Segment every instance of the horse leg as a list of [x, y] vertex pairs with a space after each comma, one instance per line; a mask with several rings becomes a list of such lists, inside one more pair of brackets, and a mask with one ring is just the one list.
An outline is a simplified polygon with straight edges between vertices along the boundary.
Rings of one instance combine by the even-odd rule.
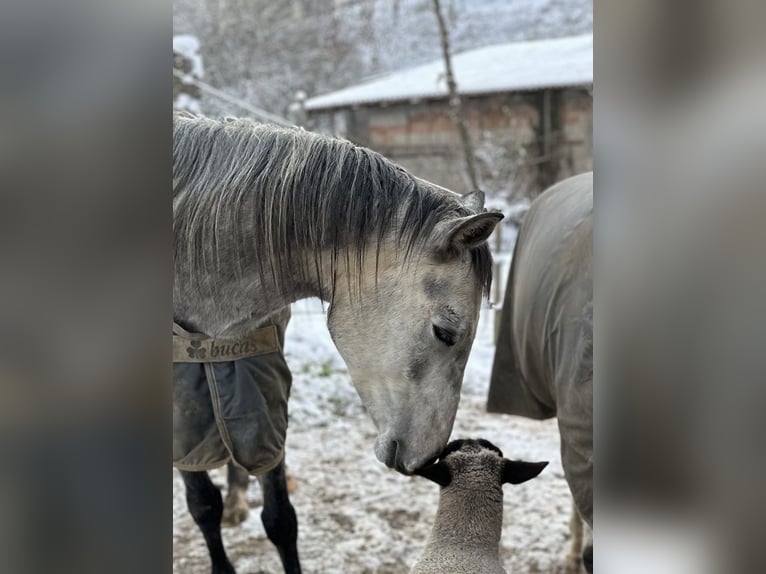
[[288, 495], [284, 460], [275, 469], [259, 477], [263, 496], [263, 509], [261, 517], [266, 532], [270, 540], [277, 548], [286, 574], [300, 574], [301, 570], [297, 548], [297, 541], [298, 527], [296, 514]]
[[583, 565], [585, 569], [588, 574], [593, 574], [593, 532], [591, 527], [587, 527], [588, 530], [584, 547], [582, 554]]
[[227, 466], [227, 475], [228, 490], [224, 503], [222, 521], [222, 525], [227, 526], [235, 526], [245, 521], [249, 514], [249, 506], [247, 500], [247, 492], [249, 481], [249, 473], [241, 467], [230, 461]]
[[290, 494], [294, 493], [298, 488], [298, 482], [296, 477], [291, 473], [289, 469], [286, 469], [286, 473], [287, 491]]
[[212, 574], [235, 574], [235, 570], [226, 556], [222, 540], [220, 527], [223, 510], [223, 503], [221, 493], [211, 480], [207, 472], [193, 472], [181, 471], [186, 491], [186, 499], [189, 510], [193, 518], [200, 529], [207, 545], [212, 564]]
[[566, 559], [565, 573], [569, 574], [581, 574], [581, 560], [583, 548], [583, 521], [578, 512], [576, 506], [573, 501], [569, 524], [571, 541], [569, 552]]

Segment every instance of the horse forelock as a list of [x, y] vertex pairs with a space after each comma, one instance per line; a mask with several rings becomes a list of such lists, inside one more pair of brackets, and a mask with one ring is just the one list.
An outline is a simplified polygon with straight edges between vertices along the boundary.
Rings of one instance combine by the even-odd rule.
[[[199, 291], [214, 291], [216, 276], [244, 280], [248, 265], [254, 265], [259, 274], [281, 284], [296, 272], [305, 279], [319, 279], [323, 253], [329, 253], [332, 276], [331, 293], [320, 295], [331, 301], [335, 291], [336, 272], [342, 257], [350, 268], [357, 267], [357, 273], [348, 277], [350, 289], [360, 289], [366, 252], [373, 249], [378, 259], [385, 240], [393, 232], [397, 248], [403, 250], [405, 262], [417, 256], [438, 222], [471, 213], [458, 201], [459, 197], [418, 179], [377, 153], [342, 139], [323, 136], [297, 128], [276, 127], [242, 119], [220, 121], [183, 114], [174, 115], [173, 169], [174, 219], [177, 264]], [[493, 262], [487, 244], [471, 250], [472, 267], [485, 295], [489, 294]]]

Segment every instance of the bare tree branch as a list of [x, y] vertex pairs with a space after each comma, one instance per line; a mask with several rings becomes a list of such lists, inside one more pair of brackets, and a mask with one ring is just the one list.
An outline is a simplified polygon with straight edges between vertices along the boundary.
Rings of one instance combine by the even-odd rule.
[[449, 95], [449, 105], [451, 113], [459, 131], [466, 165], [466, 171], [473, 190], [479, 189], [474, 162], [474, 153], [466, 121], [452, 68], [448, 33], [440, 5], [440, 0], [433, 0], [433, 8], [437, 18], [439, 27], [443, 56], [445, 64], [446, 79]]

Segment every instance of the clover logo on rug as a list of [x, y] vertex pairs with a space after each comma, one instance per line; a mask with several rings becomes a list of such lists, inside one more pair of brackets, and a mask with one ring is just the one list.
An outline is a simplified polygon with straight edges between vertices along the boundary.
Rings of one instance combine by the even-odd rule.
[[201, 341], [194, 340], [190, 342], [191, 346], [186, 349], [188, 353], [190, 358], [194, 359], [195, 358], [203, 359], [206, 355], [206, 349], [201, 348]]

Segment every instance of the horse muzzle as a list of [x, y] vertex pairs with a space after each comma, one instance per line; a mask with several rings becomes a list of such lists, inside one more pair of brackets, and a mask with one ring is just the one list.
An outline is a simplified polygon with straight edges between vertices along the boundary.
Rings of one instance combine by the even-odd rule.
[[408, 476], [413, 474], [419, 469], [434, 461], [438, 457], [438, 452], [416, 457], [408, 456], [403, 441], [386, 437], [379, 437], [375, 447], [375, 453], [378, 460], [390, 468], [395, 470], [400, 473]]

